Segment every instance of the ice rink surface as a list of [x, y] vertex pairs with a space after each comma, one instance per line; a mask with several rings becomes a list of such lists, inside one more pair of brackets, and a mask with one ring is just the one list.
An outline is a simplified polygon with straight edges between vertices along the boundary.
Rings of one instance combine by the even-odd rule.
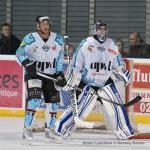
[[112, 135], [108, 130], [108, 133], [107, 133], [103, 131], [95, 131], [87, 133], [87, 131], [79, 132], [80, 131], [73, 133], [72, 138], [66, 141], [63, 141], [63, 144], [58, 144], [54, 141], [52, 141], [46, 142], [45, 138], [44, 137], [44, 133], [34, 133], [34, 137], [35, 137], [33, 142], [27, 142], [23, 140], [22, 141], [23, 122], [23, 118], [7, 118], [1, 117], [0, 120], [0, 150], [138, 150], [142, 149], [146, 150], [150, 149], [150, 140], [126, 140], [128, 141], [120, 140], [116, 140], [116, 137]]

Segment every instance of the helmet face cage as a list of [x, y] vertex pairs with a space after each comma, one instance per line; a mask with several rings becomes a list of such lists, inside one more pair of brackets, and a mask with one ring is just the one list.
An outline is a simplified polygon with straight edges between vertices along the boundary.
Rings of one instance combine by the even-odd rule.
[[98, 32], [97, 30], [101, 27], [103, 26], [107, 28], [107, 25], [101, 20], [100, 20], [96, 22], [91, 28], [93, 35], [96, 35], [99, 40], [99, 41], [103, 43], [106, 39], [106, 32], [105, 34], [103, 33]]

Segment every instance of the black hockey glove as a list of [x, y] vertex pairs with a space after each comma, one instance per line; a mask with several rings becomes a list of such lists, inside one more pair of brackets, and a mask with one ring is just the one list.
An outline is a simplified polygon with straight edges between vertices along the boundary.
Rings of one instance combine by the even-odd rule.
[[59, 73], [56, 79], [55, 84], [56, 86], [63, 87], [67, 84], [66, 80], [63, 74], [61, 73]]
[[27, 59], [23, 61], [22, 64], [25, 68], [28, 76], [29, 78], [33, 78], [36, 77], [36, 67], [35, 62], [31, 61], [28, 59]]

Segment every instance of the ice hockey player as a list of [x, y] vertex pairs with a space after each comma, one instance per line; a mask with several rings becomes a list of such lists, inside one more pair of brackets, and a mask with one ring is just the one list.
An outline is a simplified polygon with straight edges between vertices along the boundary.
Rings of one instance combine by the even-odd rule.
[[62, 89], [73, 91], [76, 87], [82, 89], [82, 91], [80, 95], [76, 97], [74, 94], [76, 92], [71, 92], [73, 93], [71, 97], [72, 103], [77, 100], [77, 112], [75, 112], [75, 105], [71, 105], [59, 118], [56, 123], [55, 131], [60, 135], [66, 138], [70, 135], [71, 131], [78, 126], [75, 120], [76, 113], [80, 119], [84, 120], [88, 114], [89, 115], [97, 100], [99, 100], [104, 110], [104, 115], [108, 126], [113, 132], [117, 137], [119, 139], [127, 139], [134, 135], [134, 131], [131, 125], [124, 105], [121, 106], [121, 107], [111, 103], [98, 98], [102, 97], [113, 101], [122, 104], [124, 100], [121, 98], [120, 94], [115, 86], [114, 82], [111, 77], [113, 73], [119, 81], [123, 81], [127, 86], [130, 78], [130, 72], [124, 68], [122, 60], [118, 51], [118, 47], [114, 44], [113, 40], [107, 37], [108, 28], [106, 24], [101, 20], [95, 23], [92, 28], [93, 33], [93, 37], [88, 37], [81, 42], [78, 47], [73, 57], [72, 63], [72, 69], [66, 73], [67, 85]]
[[41, 77], [37, 75], [37, 72], [40, 72], [57, 79], [56, 84], [60, 85], [61, 86], [65, 80], [61, 80], [59, 79], [64, 79], [64, 77], [62, 73], [62, 67], [64, 59], [64, 41], [62, 37], [58, 34], [50, 31], [51, 23], [51, 19], [47, 16], [38, 16], [36, 19], [36, 24], [37, 32], [27, 34], [24, 38], [21, 44], [16, 53], [17, 56], [19, 60], [25, 69], [25, 80], [27, 93], [26, 108], [26, 112], [25, 116], [24, 125], [23, 138], [28, 140], [32, 140], [33, 138], [32, 129], [32, 125], [36, 110], [40, 105], [42, 101], [42, 97], [43, 95], [46, 106], [46, 123], [45, 134], [46, 138], [53, 138], [53, 134], [50, 134], [53, 132], [53, 128], [56, 120], [56, 116], [58, 104], [60, 100], [59, 97], [59, 92], [55, 89], [53, 81], [51, 81], [45, 78]]

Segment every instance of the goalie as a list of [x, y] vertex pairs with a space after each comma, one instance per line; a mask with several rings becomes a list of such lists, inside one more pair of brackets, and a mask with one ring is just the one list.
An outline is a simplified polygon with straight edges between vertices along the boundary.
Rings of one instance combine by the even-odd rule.
[[[71, 92], [71, 105], [60, 117], [57, 121], [55, 129], [56, 133], [64, 137], [68, 137], [71, 131], [77, 127], [79, 123], [83, 124], [77, 120], [79, 116], [80, 120], [84, 120], [91, 111], [95, 104], [97, 100], [99, 100], [104, 110], [104, 115], [108, 126], [119, 139], [127, 139], [135, 134], [129, 120], [127, 113], [122, 101], [120, 94], [117, 90], [115, 86], [114, 81], [110, 78], [113, 73], [118, 79], [122, 81], [127, 85], [129, 82], [130, 75], [129, 71], [125, 70], [123, 66], [123, 63], [117, 48], [112, 39], [106, 37], [108, 29], [106, 24], [100, 20], [92, 27], [93, 35], [92, 37], [89, 37], [83, 40], [78, 47], [76, 52], [73, 57], [72, 64], [72, 68], [66, 74], [67, 85], [62, 88], [65, 90]], [[103, 100], [98, 97], [102, 97], [106, 99], [110, 99], [111, 101], [116, 102], [122, 104], [121, 107], [109, 102]], [[76, 97], [76, 91], [75, 89], [77, 85], [81, 89], [83, 89], [80, 95]], [[91, 126], [93, 124], [88, 124]]]

